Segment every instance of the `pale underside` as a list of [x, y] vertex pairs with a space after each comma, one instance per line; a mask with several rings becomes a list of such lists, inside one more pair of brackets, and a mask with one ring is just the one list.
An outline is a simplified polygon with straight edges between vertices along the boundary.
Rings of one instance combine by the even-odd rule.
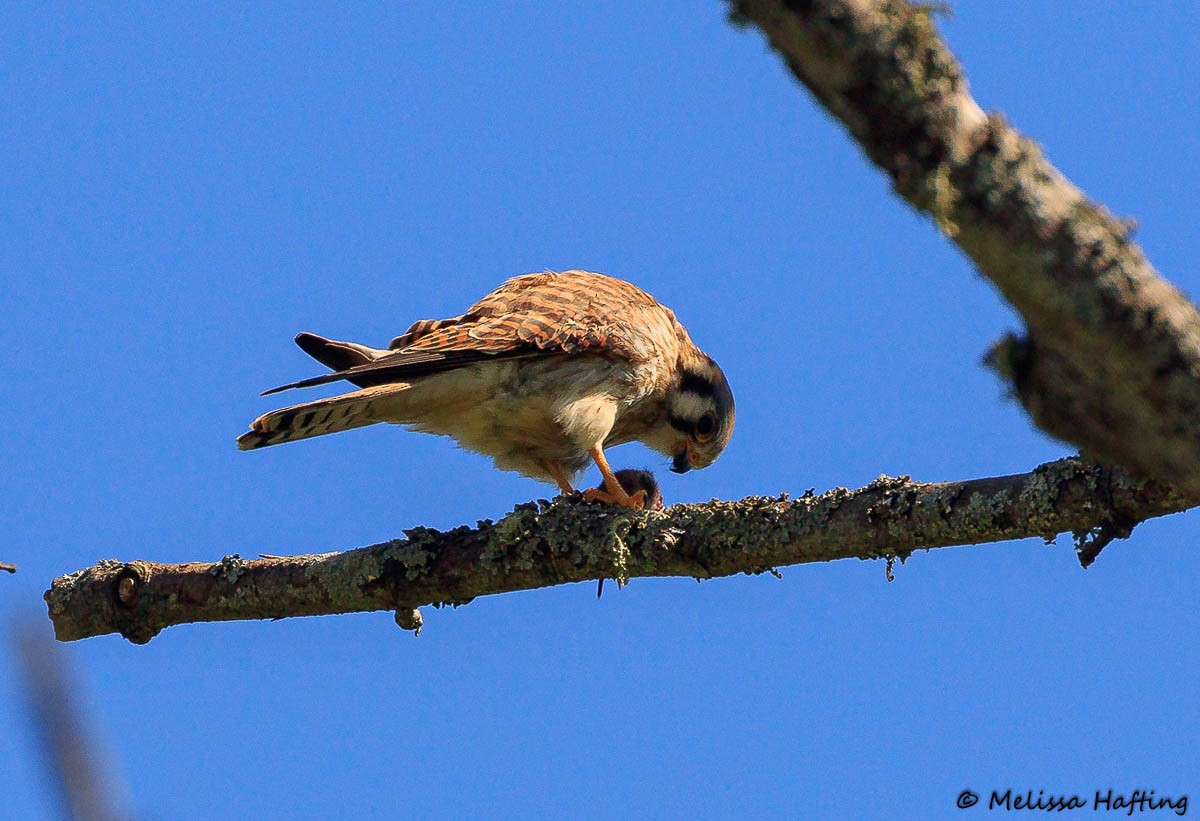
[[386, 395], [373, 403], [372, 418], [404, 425], [414, 430], [450, 436], [463, 448], [492, 457], [497, 467], [552, 482], [546, 463], [553, 462], [570, 478], [587, 464], [589, 448], [599, 444], [606, 448], [633, 440], [650, 419], [662, 418], [662, 405], [637, 385], [653, 385], [638, 378], [628, 363], [588, 355], [552, 357], [478, 364], [419, 379], [406, 390]]

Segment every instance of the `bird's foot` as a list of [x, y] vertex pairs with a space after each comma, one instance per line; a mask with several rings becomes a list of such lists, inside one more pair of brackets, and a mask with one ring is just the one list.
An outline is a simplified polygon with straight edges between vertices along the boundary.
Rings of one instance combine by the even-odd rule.
[[584, 499], [590, 501], [598, 501], [608, 504], [617, 505], [632, 509], [641, 510], [645, 509], [647, 492], [643, 489], [630, 494], [621, 489], [619, 494], [603, 488], [591, 488], [583, 492]]

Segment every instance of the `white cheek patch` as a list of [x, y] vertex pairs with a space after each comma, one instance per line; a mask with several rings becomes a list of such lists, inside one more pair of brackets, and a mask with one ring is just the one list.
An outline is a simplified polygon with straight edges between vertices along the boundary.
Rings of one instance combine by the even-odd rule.
[[673, 398], [671, 412], [674, 417], [690, 421], [698, 420], [704, 413], [714, 409], [712, 398], [701, 396], [691, 392], [680, 392]]

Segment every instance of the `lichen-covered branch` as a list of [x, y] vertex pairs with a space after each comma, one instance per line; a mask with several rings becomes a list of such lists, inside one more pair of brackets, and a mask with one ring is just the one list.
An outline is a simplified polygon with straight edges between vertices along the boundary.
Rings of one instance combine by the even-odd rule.
[[915, 6], [899, 0], [732, 0], [733, 19], [758, 26], [792, 72], [849, 131], [873, 162], [890, 176], [898, 194], [935, 220], [1016, 308], [1026, 321], [1026, 336], [1008, 338], [994, 348], [990, 359], [1043, 430], [1080, 447], [1088, 458], [1166, 480], [1195, 495], [1200, 489], [1200, 313], [1177, 289], [1160, 277], [1130, 238], [1130, 228], [1090, 200], [1045, 159], [1037, 145], [1014, 130], [997, 114], [984, 114], [971, 95], [959, 64], [934, 29], [930, 6]]
[[408, 630], [420, 627], [416, 606], [463, 603], [479, 596], [605, 578], [628, 579], [651, 576], [712, 577], [768, 571], [785, 565], [848, 558], [904, 558], [917, 549], [1073, 533], [1081, 550], [1099, 533], [1127, 534], [1138, 521], [1189, 508], [1193, 503], [1166, 485], [1066, 458], [1019, 475], [935, 484], [884, 477], [854, 492], [843, 488], [798, 498], [752, 497], [738, 501], [674, 506], [663, 512], [627, 510], [566, 499], [522, 505], [500, 520], [442, 532], [425, 528], [409, 529], [403, 538], [340, 553], [246, 560], [232, 555], [214, 563], [163, 564], [109, 560], [55, 580], [45, 596], [57, 638], [64, 641], [117, 632], [135, 643], [145, 643], [165, 627], [183, 623], [391, 610]]

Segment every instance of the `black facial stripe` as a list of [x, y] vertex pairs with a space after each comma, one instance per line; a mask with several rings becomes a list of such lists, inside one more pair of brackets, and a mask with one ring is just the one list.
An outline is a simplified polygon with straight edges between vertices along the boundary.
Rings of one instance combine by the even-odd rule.
[[695, 373], [689, 372], [685, 372], [681, 380], [679, 390], [704, 397], [712, 397], [715, 391], [714, 386], [711, 381]]
[[669, 416], [667, 421], [672, 427], [681, 432], [687, 434], [691, 434], [693, 427], [693, 423], [685, 419], [674, 416]]

